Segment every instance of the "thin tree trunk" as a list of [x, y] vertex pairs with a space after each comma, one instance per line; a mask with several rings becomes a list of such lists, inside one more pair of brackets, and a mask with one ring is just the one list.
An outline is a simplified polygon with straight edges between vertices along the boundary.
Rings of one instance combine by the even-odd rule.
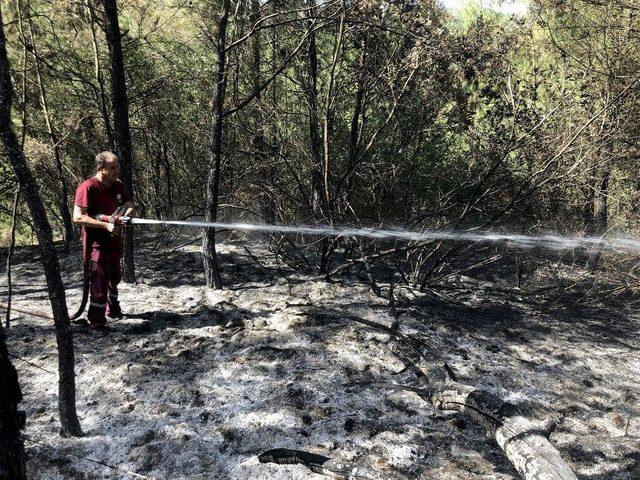
[[335, 43], [332, 61], [329, 70], [329, 75], [328, 84], [325, 101], [325, 112], [323, 130], [323, 187], [324, 201], [327, 208], [327, 215], [332, 219], [332, 205], [329, 182], [330, 160], [330, 144], [329, 137], [332, 130], [333, 108], [333, 99], [335, 79], [335, 72], [342, 46], [346, 16], [346, 12], [343, 6], [338, 32]]
[[[265, 140], [265, 121], [263, 113], [263, 106], [260, 92], [256, 97], [256, 110], [253, 130], [252, 145], [256, 161], [259, 166], [259, 171], [261, 172], [262, 192], [260, 206], [261, 214], [264, 221], [268, 223], [275, 223], [275, 208], [270, 190], [273, 180], [273, 175], [272, 168], [269, 164], [270, 160], [266, 154], [267, 148]], [[259, 91], [262, 83], [261, 68], [262, 62], [261, 39], [260, 30], [257, 30], [252, 39], [252, 82], [254, 91]], [[260, 19], [260, 4], [259, 0], [251, 0], [251, 5], [250, 22], [254, 25], [258, 23]]]
[[94, 70], [94, 75], [99, 87], [98, 98], [99, 107], [102, 115], [105, 128], [109, 141], [110, 148], [114, 149], [114, 137], [108, 112], [105, 88], [105, 83], [100, 62], [98, 43], [95, 27], [95, 13], [92, 5], [91, 0], [87, 0], [86, 5], [88, 10], [92, 41]]
[[18, 380], [17, 372], [11, 362], [6, 345], [5, 333], [0, 322], [0, 447], [0, 478], [11, 480], [27, 480], [26, 471], [24, 445], [19, 432], [24, 428], [25, 420], [24, 412], [18, 410], [18, 405], [22, 400], [22, 394]]
[[[68, 204], [68, 191], [66, 179], [64, 175], [59, 145], [58, 137], [52, 125], [49, 109], [46, 90], [42, 73], [39, 55], [33, 32], [33, 26], [30, 14], [27, 17], [29, 28], [29, 40], [34, 61], [37, 83], [39, 91], [39, 98], [40, 104], [51, 146], [53, 150], [57, 176], [60, 188], [59, 196], [60, 195], [58, 207], [63, 222], [64, 230], [65, 251], [68, 252], [70, 242], [75, 239], [75, 231], [71, 217]], [[21, 12], [17, 13], [21, 16]]]
[[[346, 175], [347, 187], [346, 196], [347, 208], [351, 208], [352, 198], [354, 186], [354, 180], [353, 169], [355, 169], [360, 151], [361, 136], [360, 123], [360, 118], [363, 110], [364, 98], [364, 81], [367, 43], [366, 34], [364, 35], [359, 48], [361, 48], [358, 67], [358, 87], [356, 93], [353, 113], [350, 130], [349, 158]], [[339, 183], [337, 189], [342, 188]]]
[[[601, 168], [602, 172], [597, 181], [594, 178], [594, 190], [591, 195], [592, 203], [590, 207], [591, 217], [590, 227], [588, 231], [589, 235], [594, 235], [601, 236], [605, 234], [608, 228], [608, 196], [609, 184], [612, 166], [611, 160], [607, 160], [605, 165]], [[602, 255], [601, 248], [594, 251], [590, 251], [587, 262], [587, 268], [593, 272], [598, 269]]]
[[[323, 190], [323, 161], [319, 127], [318, 94], [317, 90], [318, 72], [318, 63], [316, 39], [315, 31], [311, 30], [309, 38], [308, 53], [308, 77], [305, 86], [307, 91], [309, 114], [309, 123], [310, 145], [312, 161], [311, 171], [312, 195], [312, 206], [314, 215], [317, 221], [325, 220], [325, 198]], [[320, 273], [325, 273], [327, 269], [328, 240], [324, 237], [320, 244]], [[310, 0], [309, 25], [313, 22], [315, 14], [315, 0]]]
[[161, 177], [160, 168], [162, 161], [162, 153], [160, 145], [158, 145], [155, 156], [156, 160], [153, 166], [153, 171], [154, 171], [152, 180], [154, 192], [154, 206], [155, 214], [157, 219], [162, 219], [162, 206], [163, 202], [161, 190]]
[[609, 183], [612, 166], [610, 161], [606, 161], [608, 163], [604, 166], [598, 188], [595, 195], [594, 206], [593, 210], [594, 216], [594, 222], [595, 226], [594, 231], [597, 235], [601, 235], [605, 234], [608, 228], [608, 197]]
[[57, 255], [54, 247], [52, 232], [36, 182], [26, 162], [22, 149], [11, 124], [11, 113], [12, 89], [11, 76], [2, 21], [2, 12], [0, 7], [0, 132], [7, 156], [11, 162], [35, 225], [53, 313], [58, 348], [59, 392], [58, 404], [61, 424], [63, 433], [71, 435], [82, 435], [76, 411], [75, 396], [74, 353], [65, 293], [60, 273]]
[[[316, 40], [315, 32], [312, 32], [309, 37], [308, 56], [308, 77], [306, 85], [307, 90], [309, 114], [310, 119], [309, 124], [310, 144], [312, 161], [312, 203], [314, 214], [320, 219], [322, 216], [323, 194], [322, 187], [322, 156], [320, 142], [319, 121], [317, 83], [318, 75], [318, 64]], [[316, 5], [313, 0], [311, 5]]]
[[[118, 18], [117, 0], [103, 0], [106, 23], [106, 34], [111, 62], [112, 100], [114, 119], [114, 135], [116, 151], [120, 160], [122, 181], [132, 199], [134, 194], [132, 179], [133, 175], [132, 152], [125, 73], [120, 30]], [[133, 230], [129, 227], [125, 232], [123, 281], [131, 283], [136, 282], [134, 259]]]
[[26, 40], [25, 38], [22, 17], [21, 0], [16, 0], [16, 9], [18, 13], [17, 17], [18, 21], [18, 32], [23, 43], [22, 62], [22, 99], [21, 103], [22, 111], [21, 147], [24, 149], [26, 134], [28, 117], [27, 104], [27, 96], [28, 86], [27, 82], [28, 52]]
[[587, 179], [587, 185], [585, 189], [585, 197], [582, 209], [582, 214], [585, 231], [589, 235], [593, 234], [594, 228], [594, 208], [596, 184], [596, 171], [595, 166], [592, 166]]
[[[271, 37], [270, 41], [271, 47], [271, 70], [276, 71], [278, 67], [277, 63], [278, 39], [278, 33], [275, 27], [271, 29]], [[271, 122], [270, 132], [271, 144], [270, 148], [271, 158], [275, 160], [277, 156], [278, 147], [275, 142], [278, 137], [278, 122]], [[279, 109], [278, 106], [279, 103], [278, 92], [279, 94], [277, 77], [273, 79], [271, 87], [271, 107], [276, 115]], [[273, 216], [271, 220], [275, 223], [276, 219], [276, 199], [273, 194], [270, 197], [270, 212]], [[272, 176], [270, 180], [270, 188], [274, 188], [273, 180], [277, 174], [274, 161], [272, 169]], [[278, 4], [272, 4], [273, 13], [277, 12]], [[299, 189], [304, 199], [306, 195], [303, 189]], [[285, 96], [285, 104], [286, 102], [286, 94]]]
[[[230, 0], [222, 0], [219, 17], [217, 41], [216, 47], [217, 55], [215, 86], [213, 97], [212, 124], [211, 122], [212, 134], [209, 168], [206, 195], [206, 205], [205, 209], [207, 222], [213, 222], [217, 220], [218, 197], [222, 151], [224, 111], [223, 111], [226, 83], [225, 73], [226, 67], [226, 35], [230, 5]], [[203, 259], [206, 285], [211, 288], [222, 289], [222, 280], [215, 245], [215, 228], [203, 230]]]
[[586, 231], [588, 235], [603, 235], [606, 231], [608, 227], [608, 192], [611, 169], [611, 162], [607, 161], [606, 165], [600, 168], [593, 166], [589, 180], [584, 207], [583, 208], [583, 215]]
[[7, 295], [6, 320], [6, 329], [10, 328], [11, 303], [12, 299], [12, 279], [11, 270], [12, 260], [15, 244], [16, 216], [20, 198], [20, 189], [19, 185], [16, 189], [14, 199], [12, 211], [12, 220], [10, 232], [10, 241], [6, 265], [7, 271], [7, 287], [8, 291]]
[[162, 146], [163, 158], [167, 191], [167, 210], [169, 218], [173, 218], [173, 198], [172, 177], [171, 166], [168, 155], [168, 147], [166, 142], [163, 142]]

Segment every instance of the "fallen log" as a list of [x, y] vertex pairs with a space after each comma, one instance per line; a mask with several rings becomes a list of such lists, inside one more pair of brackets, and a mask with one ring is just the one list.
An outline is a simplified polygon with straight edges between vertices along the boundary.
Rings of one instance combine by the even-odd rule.
[[299, 464], [303, 465], [313, 472], [327, 476], [332, 478], [350, 480], [383, 480], [387, 478], [380, 473], [365, 467], [339, 461], [324, 456], [303, 451], [279, 448], [266, 451], [259, 455], [259, 462], [264, 463], [289, 464]]
[[563, 459], [558, 451], [547, 438], [555, 426], [554, 422], [536, 423], [524, 417], [517, 406], [504, 401], [491, 393], [458, 383], [452, 382], [440, 388], [429, 389], [424, 392], [433, 405], [440, 410], [463, 411], [486, 428], [487, 436], [495, 440], [519, 473], [526, 480], [577, 480], [577, 477]]

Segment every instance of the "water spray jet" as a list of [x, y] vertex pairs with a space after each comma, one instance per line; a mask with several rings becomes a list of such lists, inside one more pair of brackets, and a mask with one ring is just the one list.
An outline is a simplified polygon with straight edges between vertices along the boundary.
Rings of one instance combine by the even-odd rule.
[[460, 241], [482, 243], [505, 243], [521, 248], [542, 248], [559, 251], [581, 248], [617, 251], [622, 250], [640, 252], [640, 239], [625, 237], [604, 237], [592, 236], [584, 237], [555, 234], [526, 235], [474, 230], [428, 230], [414, 231], [402, 229], [382, 229], [363, 227], [345, 227], [322, 225], [280, 225], [238, 222], [214, 222], [159, 220], [136, 218], [130, 219], [133, 225], [153, 225], [184, 226], [194, 228], [221, 228], [248, 232], [294, 234], [314, 236], [357, 237], [385, 240], [397, 240], [411, 242], [424, 242], [438, 240]]

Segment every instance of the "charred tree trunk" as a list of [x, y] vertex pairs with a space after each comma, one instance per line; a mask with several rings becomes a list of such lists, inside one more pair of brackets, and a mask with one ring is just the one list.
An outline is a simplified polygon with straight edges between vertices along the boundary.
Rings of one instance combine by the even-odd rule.
[[109, 141], [109, 147], [113, 149], [114, 147], [114, 138], [108, 111], [107, 106], [104, 77], [101, 68], [96, 30], [95, 14], [91, 0], [87, 0], [86, 4], [89, 15], [89, 21], [91, 33], [93, 53], [94, 73], [95, 79], [98, 84], [97, 98], [106, 131]]
[[[323, 158], [319, 125], [320, 121], [319, 116], [317, 84], [318, 78], [318, 58], [315, 32], [311, 29], [308, 45], [307, 79], [305, 85], [308, 102], [311, 161], [312, 206], [314, 215], [317, 221], [324, 221], [326, 208], [323, 184]], [[328, 252], [328, 238], [323, 238], [320, 245], [320, 273], [326, 273]], [[313, 22], [315, 14], [315, 0], [310, 0], [309, 25]]]
[[[129, 121], [128, 102], [125, 73], [118, 14], [117, 0], [103, 0], [106, 23], [106, 34], [112, 70], [112, 100], [114, 120], [114, 137], [116, 150], [121, 164], [121, 176], [123, 183], [129, 194], [133, 199], [133, 181], [132, 147]], [[129, 227], [125, 232], [123, 280], [132, 284], [136, 281], [134, 259], [133, 230]]]
[[362, 465], [343, 461], [305, 451], [276, 448], [261, 453], [258, 458], [261, 463], [273, 463], [283, 465], [299, 464], [304, 466], [315, 473], [336, 479], [357, 480], [390, 480], [389, 477], [382, 473]]
[[364, 78], [365, 74], [366, 55], [367, 41], [365, 35], [360, 44], [360, 53], [358, 67], [358, 87], [356, 93], [353, 113], [350, 127], [349, 158], [347, 169], [345, 176], [347, 181], [345, 198], [346, 202], [346, 208], [352, 208], [353, 190], [355, 188], [353, 171], [355, 170], [360, 152], [361, 134], [360, 120], [364, 106], [365, 86]]
[[75, 393], [74, 351], [64, 287], [61, 279], [57, 255], [54, 247], [52, 231], [34, 178], [27, 164], [19, 141], [15, 134], [11, 121], [12, 84], [2, 20], [2, 13], [0, 8], [0, 133], [7, 155], [18, 179], [20, 187], [32, 216], [38, 238], [47, 284], [49, 297], [52, 307], [58, 348], [59, 378], [59, 396], [58, 403], [63, 434], [78, 435], [82, 434], [76, 411]]
[[18, 410], [18, 405], [22, 400], [22, 395], [16, 371], [10, 360], [6, 344], [4, 330], [0, 322], [0, 478], [11, 480], [26, 480], [26, 474], [24, 445], [20, 435], [20, 430], [24, 428], [25, 420], [24, 412]]
[[332, 60], [329, 69], [329, 74], [328, 83], [325, 100], [325, 112], [323, 126], [323, 162], [322, 167], [323, 189], [324, 201], [326, 208], [326, 214], [332, 224], [333, 208], [330, 190], [330, 136], [333, 130], [333, 122], [334, 118], [333, 107], [335, 78], [337, 65], [342, 48], [346, 16], [346, 11], [343, 4], [338, 31], [335, 42]]
[[25, 40], [25, 37], [22, 18], [22, 9], [21, 0], [16, 0], [16, 9], [18, 13], [17, 17], [18, 23], [18, 32], [23, 43], [22, 60], [22, 97], [21, 101], [22, 115], [21, 146], [24, 150], [26, 135], [28, 116], [27, 105], [27, 99], [28, 85], [27, 81], [28, 61], [28, 46]]
[[602, 168], [593, 167], [587, 188], [585, 203], [583, 211], [583, 215], [586, 231], [588, 235], [603, 235], [606, 231], [608, 227], [608, 193], [611, 170], [611, 163], [607, 162]]
[[490, 393], [465, 385], [452, 383], [443, 388], [434, 390], [428, 394], [429, 399], [437, 409], [463, 411], [485, 427], [488, 436], [495, 440], [524, 480], [577, 480], [576, 476], [547, 438], [554, 426], [552, 423], [534, 423], [525, 418], [516, 406], [503, 401]]
[[[607, 161], [605, 165], [601, 168], [601, 174], [592, 179], [593, 185], [589, 194], [589, 203], [586, 208], [586, 213], [590, 216], [587, 225], [587, 234], [594, 236], [601, 236], [605, 234], [608, 228], [608, 197], [609, 183], [612, 166], [611, 162]], [[592, 272], [598, 269], [603, 252], [599, 249], [589, 252], [586, 266]]]
[[[211, 129], [212, 135], [206, 197], [206, 222], [213, 222], [217, 220], [218, 197], [222, 151], [224, 114], [223, 110], [226, 86], [226, 37], [230, 4], [230, 0], [222, 0], [219, 18], [216, 50], [217, 58]], [[215, 245], [215, 236], [216, 232], [214, 228], [203, 230], [203, 259], [206, 285], [211, 288], [222, 289], [222, 280]]]

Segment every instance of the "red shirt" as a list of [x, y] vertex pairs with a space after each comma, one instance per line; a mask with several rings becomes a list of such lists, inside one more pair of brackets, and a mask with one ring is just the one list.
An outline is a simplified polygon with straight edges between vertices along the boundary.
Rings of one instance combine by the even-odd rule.
[[[87, 208], [87, 214], [93, 217], [99, 214], [111, 215], [119, 207], [124, 205], [130, 199], [120, 179], [115, 181], [108, 187], [95, 177], [91, 177], [80, 184], [76, 190], [75, 201], [75, 205], [80, 207]], [[92, 259], [97, 260], [101, 253], [108, 254], [116, 254], [121, 255], [122, 251], [122, 237], [113, 235], [105, 229], [86, 227], [82, 229], [84, 235], [89, 235], [88, 239], [92, 249]]]

